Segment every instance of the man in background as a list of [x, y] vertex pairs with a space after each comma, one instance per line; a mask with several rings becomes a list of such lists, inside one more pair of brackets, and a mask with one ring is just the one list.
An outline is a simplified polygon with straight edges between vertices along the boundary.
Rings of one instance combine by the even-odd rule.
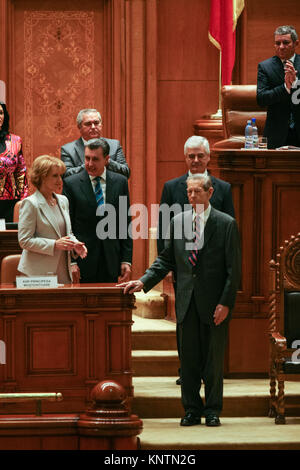
[[[65, 164], [67, 169], [64, 176], [66, 177], [77, 173], [85, 168], [84, 155], [85, 143], [91, 139], [100, 138], [103, 125], [100, 113], [95, 109], [83, 109], [78, 113], [77, 120], [77, 124], [80, 134], [80, 138], [61, 147], [61, 158]], [[110, 139], [102, 137], [109, 145], [110, 151], [107, 166], [108, 170], [121, 174], [129, 178], [130, 172], [121, 146], [119, 141], [114, 139]]]
[[267, 116], [264, 133], [268, 140], [268, 148], [272, 149], [287, 145], [300, 147], [300, 107], [297, 101], [299, 101], [299, 85], [298, 80], [300, 76], [300, 55], [296, 54], [296, 48], [299, 43], [297, 32], [293, 26], [281, 26], [276, 29], [274, 34], [275, 46], [275, 55], [272, 57], [258, 64], [257, 87], [257, 103], [263, 107], [267, 107]]

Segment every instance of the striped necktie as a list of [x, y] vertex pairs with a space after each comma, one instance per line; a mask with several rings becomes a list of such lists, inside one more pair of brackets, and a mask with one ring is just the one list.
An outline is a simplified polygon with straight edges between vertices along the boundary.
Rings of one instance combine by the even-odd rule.
[[97, 206], [98, 207], [104, 204], [104, 198], [99, 176], [97, 176], [94, 180], [96, 181], [95, 190], [94, 188], [96, 198]]
[[196, 215], [193, 222], [194, 226], [194, 239], [193, 241], [195, 245], [195, 248], [191, 251], [188, 259], [192, 266], [196, 266], [198, 255], [199, 249], [198, 251], [200, 240], [200, 219], [199, 215]]

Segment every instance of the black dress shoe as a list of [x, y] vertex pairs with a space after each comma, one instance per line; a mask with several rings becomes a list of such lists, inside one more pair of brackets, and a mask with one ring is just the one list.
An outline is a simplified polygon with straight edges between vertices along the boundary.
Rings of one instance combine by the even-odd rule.
[[180, 425], [183, 426], [191, 426], [201, 424], [201, 416], [197, 416], [190, 412], [188, 412], [181, 420]]
[[219, 420], [218, 416], [214, 415], [209, 415], [205, 418], [206, 422], [206, 426], [217, 427], [215, 426], [220, 426], [221, 424], [220, 420]]
[[181, 383], [181, 377], [179, 377], [176, 381], [176, 385], [181, 385], [182, 381]]

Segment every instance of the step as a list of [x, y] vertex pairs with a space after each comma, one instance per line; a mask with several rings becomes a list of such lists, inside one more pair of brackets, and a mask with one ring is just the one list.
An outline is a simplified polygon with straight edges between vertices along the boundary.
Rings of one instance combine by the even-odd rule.
[[133, 315], [134, 324], [132, 326], [132, 350], [177, 350], [176, 331], [176, 324], [172, 322], [162, 319], [157, 320], [151, 319], [142, 319], [135, 315]]
[[220, 419], [222, 424], [219, 428], [210, 428], [205, 425], [203, 419], [201, 425], [186, 427], [179, 426], [180, 419], [176, 418], [154, 419], [143, 419], [143, 430], [140, 436], [141, 450], [300, 450], [300, 417], [293, 417], [287, 418], [287, 424], [283, 425], [275, 425], [273, 419], [266, 417], [224, 417]]
[[[156, 377], [133, 377], [134, 392], [133, 407], [133, 412], [138, 415], [141, 419], [160, 418], [181, 418], [184, 414], [181, 402], [181, 387], [175, 384], [177, 376], [167, 377]], [[223, 409], [222, 416], [227, 417], [263, 417], [268, 415], [269, 405], [269, 383], [268, 379], [224, 379], [224, 390]], [[287, 407], [292, 404], [294, 400], [299, 400], [299, 382], [289, 381], [285, 383], [285, 389], [287, 409], [287, 414], [293, 414], [293, 410]], [[203, 389], [200, 394], [203, 396]]]
[[135, 293], [136, 302], [135, 304], [136, 306], [135, 315], [139, 316], [143, 318], [152, 319], [163, 319], [166, 314], [167, 304], [167, 300], [166, 296], [159, 291], [153, 289], [146, 294], [142, 292]]
[[179, 361], [177, 351], [171, 350], [172, 351], [162, 350], [132, 350], [132, 363], [133, 373], [135, 377], [144, 376], [158, 376], [175, 375], [178, 373], [179, 365]]

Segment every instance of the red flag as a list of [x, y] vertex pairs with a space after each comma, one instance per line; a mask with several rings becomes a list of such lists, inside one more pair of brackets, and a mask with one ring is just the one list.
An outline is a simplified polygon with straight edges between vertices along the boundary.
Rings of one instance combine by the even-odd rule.
[[232, 73], [235, 60], [235, 32], [237, 20], [244, 7], [244, 0], [211, 0], [210, 20], [209, 31], [208, 35], [210, 40], [221, 52], [221, 65], [222, 85], [227, 85], [231, 83]]

